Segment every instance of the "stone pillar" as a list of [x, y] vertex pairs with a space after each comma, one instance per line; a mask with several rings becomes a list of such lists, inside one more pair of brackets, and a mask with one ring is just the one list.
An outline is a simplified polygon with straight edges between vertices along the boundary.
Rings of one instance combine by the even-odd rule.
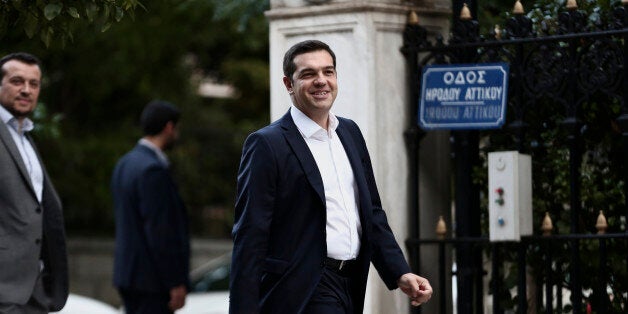
[[[421, 24], [433, 33], [446, 33], [449, 27], [450, 1], [436, 0], [409, 1], [393, 0], [271, 0], [271, 8], [266, 14], [270, 23], [271, 120], [276, 120], [286, 113], [291, 103], [282, 81], [283, 76], [282, 65], [283, 54], [292, 45], [305, 39], [316, 39], [326, 42], [336, 53], [339, 93], [331, 112], [354, 120], [360, 127], [365, 137], [371, 156], [383, 206], [398, 241], [405, 252], [404, 240], [408, 238], [408, 197], [419, 191], [408, 191], [408, 159], [403, 133], [409, 127], [408, 108], [409, 97], [406, 61], [400, 50], [403, 44], [402, 36], [408, 13], [412, 10], [418, 13]], [[408, 299], [398, 290], [392, 292], [388, 291], [374, 269], [371, 269], [364, 313], [408, 313]], [[436, 222], [435, 218], [431, 220], [426, 219], [427, 228], [433, 229]], [[427, 215], [438, 217], [438, 211]]]

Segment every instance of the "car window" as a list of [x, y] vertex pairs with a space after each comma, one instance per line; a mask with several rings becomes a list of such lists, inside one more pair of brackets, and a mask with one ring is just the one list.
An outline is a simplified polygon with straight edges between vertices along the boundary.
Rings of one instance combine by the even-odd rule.
[[221, 265], [217, 267], [209, 270], [204, 274], [197, 279], [192, 281], [191, 286], [193, 292], [202, 292], [221, 291], [225, 291], [229, 289], [229, 281], [230, 265]]

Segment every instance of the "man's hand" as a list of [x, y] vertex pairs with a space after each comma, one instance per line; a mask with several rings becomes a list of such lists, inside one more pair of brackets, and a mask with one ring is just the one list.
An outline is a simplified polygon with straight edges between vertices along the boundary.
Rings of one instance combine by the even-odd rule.
[[428, 280], [412, 273], [406, 273], [400, 277], [397, 281], [398, 286], [405, 294], [409, 296], [411, 300], [411, 304], [414, 306], [418, 306], [428, 301], [431, 297], [433, 292]]
[[185, 300], [187, 292], [185, 285], [182, 285], [171, 288], [170, 293], [170, 300], [168, 304], [169, 309], [173, 311], [177, 310], [181, 308], [185, 305]]

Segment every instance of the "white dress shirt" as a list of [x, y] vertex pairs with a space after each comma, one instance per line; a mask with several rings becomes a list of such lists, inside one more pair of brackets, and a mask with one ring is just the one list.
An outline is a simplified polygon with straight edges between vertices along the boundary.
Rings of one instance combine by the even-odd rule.
[[37, 199], [40, 203], [42, 201], [43, 183], [43, 171], [35, 150], [24, 133], [33, 130], [34, 126], [33, 122], [27, 118], [23, 119], [21, 129], [18, 120], [8, 111], [4, 107], [0, 105], [0, 117], [3, 123], [8, 124], [8, 129], [17, 147], [28, 172], [31, 182], [36, 194]]
[[326, 207], [326, 232], [327, 256], [339, 260], [347, 260], [356, 259], [360, 248], [361, 225], [358, 212], [358, 192], [354, 174], [345, 150], [335, 130], [340, 122], [333, 113], [329, 113], [329, 121], [328, 130], [325, 130], [294, 106], [290, 110], [292, 118], [304, 139], [314, 158], [320, 172], [324, 187]]

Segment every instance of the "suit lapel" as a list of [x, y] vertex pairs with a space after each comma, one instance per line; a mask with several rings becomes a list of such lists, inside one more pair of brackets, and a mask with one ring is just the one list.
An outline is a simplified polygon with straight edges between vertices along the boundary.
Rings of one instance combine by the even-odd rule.
[[364, 198], [368, 189], [365, 176], [364, 169], [358, 148], [349, 131], [341, 119], [340, 122], [336, 130], [336, 132], [345, 150], [351, 165], [358, 189], [359, 201], [358, 206], [360, 213], [361, 219], [364, 223], [363, 209], [362, 205], [367, 204], [368, 199]]
[[[55, 198], [59, 198], [56, 196], [56, 192], [52, 186], [52, 184], [49, 180], [49, 176], [46, 169], [43, 161], [36, 145], [35, 144], [33, 139], [30, 133], [26, 133], [26, 137], [33, 149], [40, 165], [42, 171], [43, 177], [43, 182], [42, 203], [46, 199], [49, 192], [53, 192]], [[34, 187], [33, 190], [34, 193]]]
[[321, 175], [313, 156], [310, 150], [291, 117], [289, 110], [279, 121], [283, 131], [283, 135], [295, 154], [300, 163], [303, 170], [308, 180], [316, 192], [323, 203], [325, 203], [324, 185], [323, 184]]
[[23, 178], [27, 183], [31, 191], [34, 195], [35, 192], [29, 175], [20, 153], [6, 124], [0, 121], [0, 139], [4, 144], [15, 163], [16, 163], [17, 167]]

